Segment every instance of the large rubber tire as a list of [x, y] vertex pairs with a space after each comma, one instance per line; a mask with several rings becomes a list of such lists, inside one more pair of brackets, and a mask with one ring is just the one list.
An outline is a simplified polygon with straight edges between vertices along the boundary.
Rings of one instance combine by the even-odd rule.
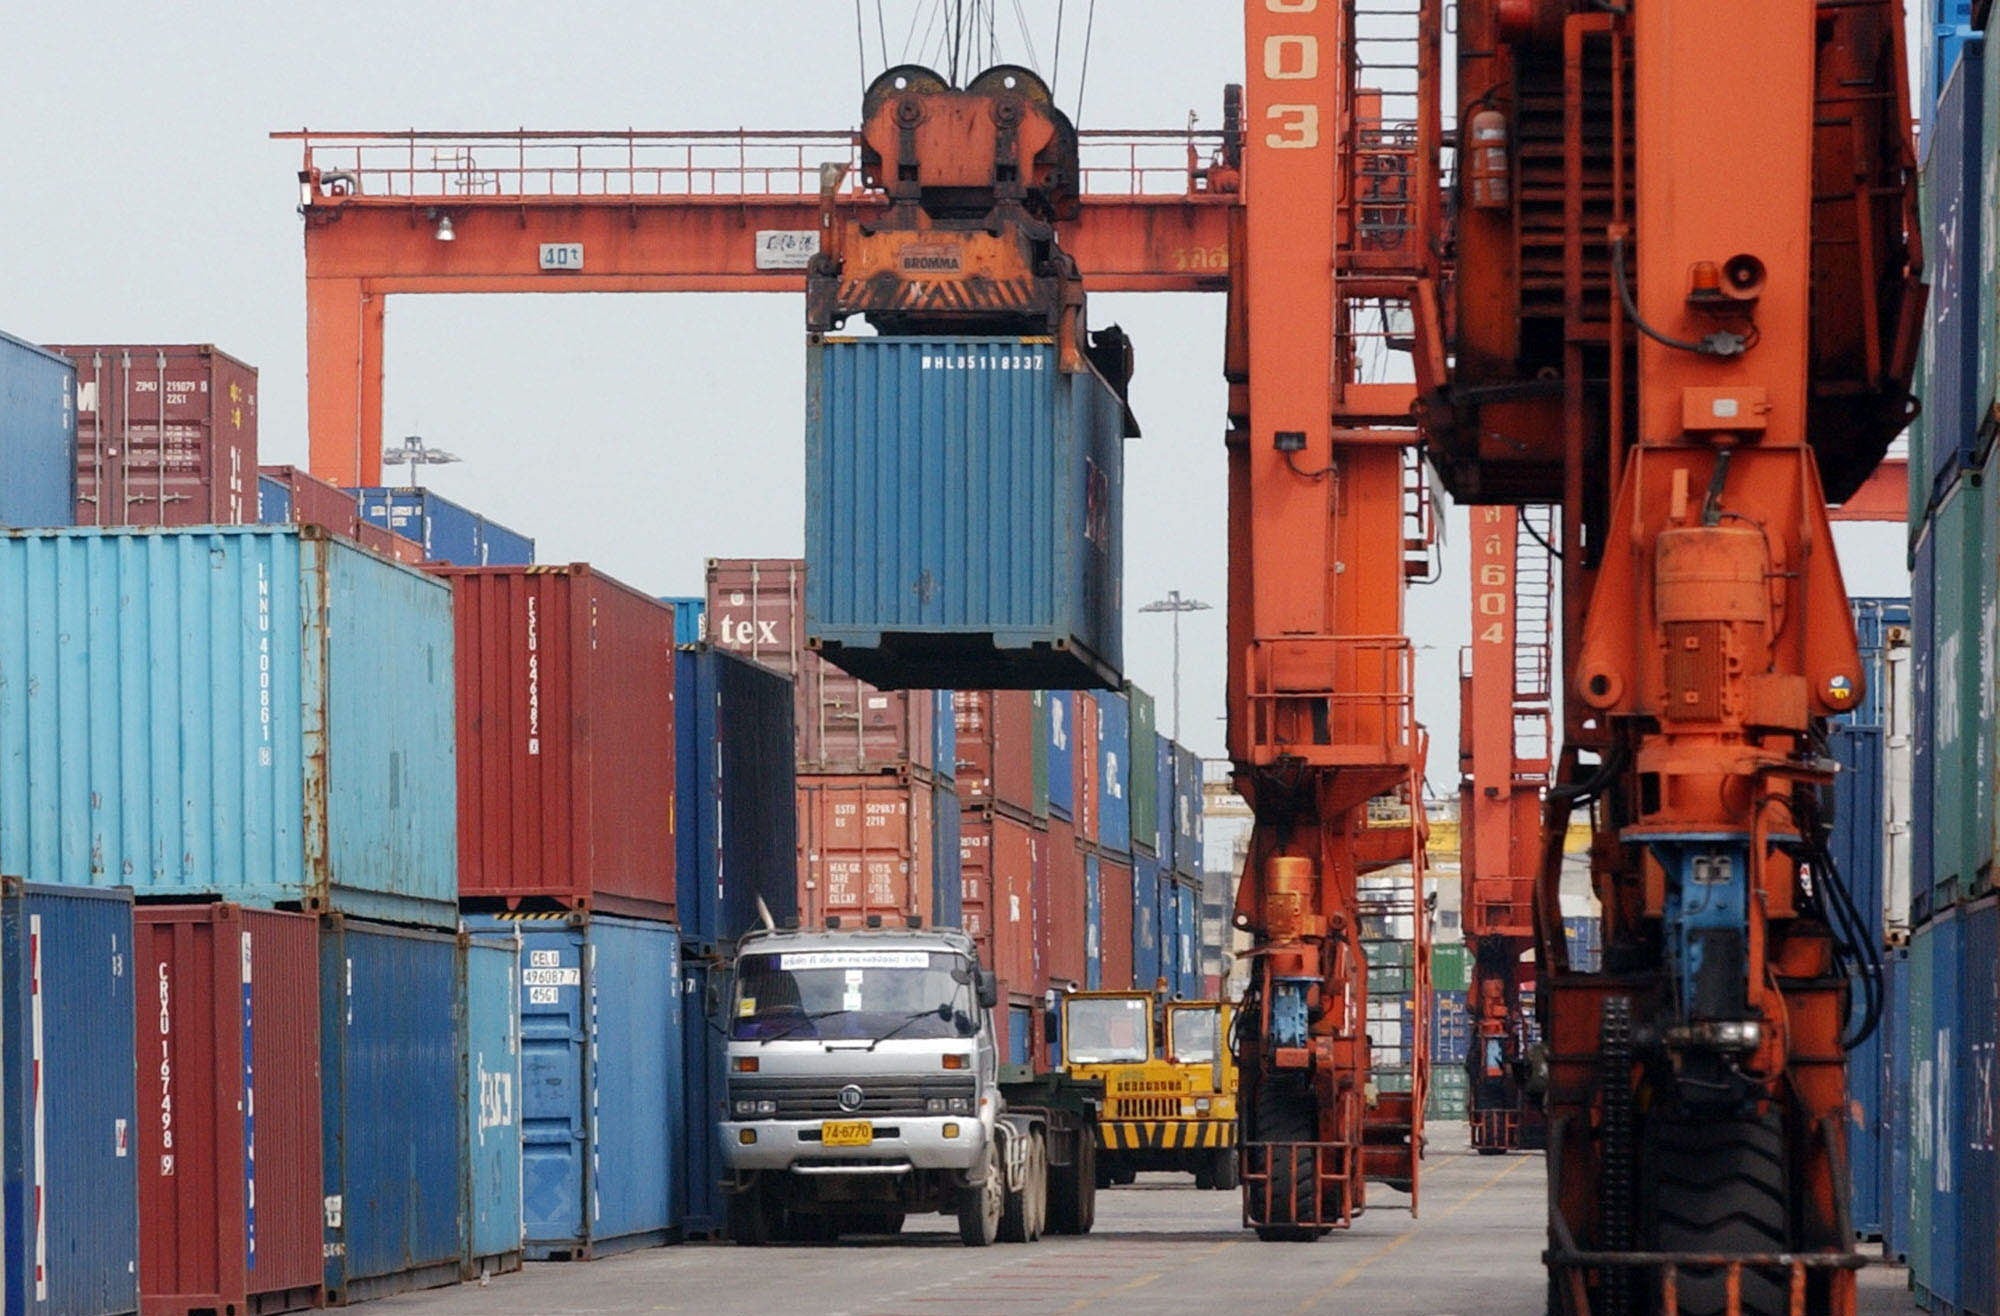
[[1217, 1149], [1214, 1153], [1214, 1165], [1213, 1172], [1215, 1188], [1220, 1191], [1234, 1191], [1239, 1187], [1240, 1179], [1238, 1153], [1234, 1146]]
[[760, 1185], [747, 1191], [730, 1194], [727, 1201], [726, 1233], [732, 1242], [742, 1246], [759, 1247], [769, 1245], [778, 1231], [782, 1213], [772, 1205], [769, 1196]]
[[998, 1237], [1007, 1197], [1005, 1174], [996, 1145], [988, 1144], [982, 1184], [959, 1187], [957, 1197], [957, 1216], [961, 1241], [967, 1247], [984, 1247], [992, 1245]]
[[1030, 1136], [1023, 1184], [1020, 1191], [1007, 1193], [999, 1231], [999, 1241], [1011, 1243], [1030, 1243], [1039, 1238], [1045, 1213], [1046, 1171], [1044, 1143], [1039, 1136]]
[[1066, 1167], [1051, 1167], [1047, 1227], [1051, 1234], [1078, 1236], [1088, 1234], [1093, 1226], [1096, 1185], [1095, 1146], [1088, 1132], [1075, 1135], [1080, 1143], [1076, 1162]]
[[[1657, 1118], [1646, 1123], [1643, 1152], [1646, 1221], [1650, 1245], [1658, 1250], [1749, 1255], [1789, 1251], [1789, 1212], [1784, 1133], [1781, 1118], [1775, 1114], [1756, 1120]], [[1726, 1316], [1726, 1275], [1721, 1269], [1685, 1268], [1680, 1275], [1679, 1290], [1682, 1316]], [[1786, 1280], [1777, 1274], [1746, 1271], [1742, 1275], [1740, 1316], [1784, 1316], [1789, 1310]]]
[[1215, 1163], [1212, 1157], [1202, 1157], [1197, 1163], [1193, 1171], [1195, 1188], [1199, 1191], [1211, 1191], [1217, 1189], [1218, 1185], [1215, 1172]]
[[[1318, 1142], [1317, 1116], [1307, 1079], [1300, 1075], [1267, 1075], [1258, 1084], [1255, 1108], [1255, 1141], [1275, 1143]], [[1316, 1189], [1317, 1153], [1308, 1153], [1296, 1158], [1274, 1156], [1269, 1167], [1271, 1203], [1274, 1215], [1289, 1215], [1292, 1221], [1317, 1217]], [[1258, 1239], [1269, 1242], [1312, 1242], [1330, 1232], [1325, 1228], [1279, 1221], [1256, 1227]]]

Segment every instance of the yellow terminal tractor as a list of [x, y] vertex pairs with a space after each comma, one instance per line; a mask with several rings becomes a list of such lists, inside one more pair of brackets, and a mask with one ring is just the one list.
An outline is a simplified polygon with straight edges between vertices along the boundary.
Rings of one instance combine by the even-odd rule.
[[1183, 1171], [1193, 1174], [1198, 1188], [1234, 1191], [1238, 1183], [1236, 1120], [1237, 1070], [1227, 1042], [1234, 1008], [1220, 1001], [1167, 1001], [1163, 991], [1089, 991], [1069, 994], [1063, 1000], [1063, 1069], [1069, 1080], [1103, 1084], [1104, 1104], [1097, 1128], [1096, 1178], [1099, 1186], [1131, 1183], [1139, 1171]]

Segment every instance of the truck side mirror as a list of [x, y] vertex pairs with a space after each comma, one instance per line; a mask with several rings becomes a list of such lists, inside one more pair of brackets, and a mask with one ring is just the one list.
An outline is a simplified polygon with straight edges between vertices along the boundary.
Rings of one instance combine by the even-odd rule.
[[997, 977], [991, 970], [979, 968], [977, 980], [977, 995], [980, 1007], [990, 1010], [996, 1008], [999, 1003], [999, 986]]

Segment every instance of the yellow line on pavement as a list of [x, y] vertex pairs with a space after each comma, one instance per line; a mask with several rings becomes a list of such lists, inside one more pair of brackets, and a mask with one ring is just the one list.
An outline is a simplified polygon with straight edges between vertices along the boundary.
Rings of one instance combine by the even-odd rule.
[[[1144, 1287], [1162, 1278], [1167, 1271], [1180, 1266], [1165, 1267], [1081, 1298], [1063, 1310], [1065, 1314], [1084, 1310], [1101, 1300]], [[1241, 1244], [1242, 1240], [1230, 1240], [1203, 1251], [1184, 1261], [1180, 1265], [1192, 1264]]]
[[[1350, 1285], [1370, 1267], [1411, 1241], [1421, 1230], [1425, 1221], [1419, 1218], [1409, 1229], [1356, 1263], [1331, 1283], [1310, 1295], [1292, 1310], [1291, 1316], [1303, 1316], [1327, 1296]], [[1450, 1217], [1507, 1177], [1529, 1163], [1531, 1158], [1518, 1156], [1511, 1164], [1492, 1175], [1443, 1212], [1429, 1219], [1442, 1220]]]

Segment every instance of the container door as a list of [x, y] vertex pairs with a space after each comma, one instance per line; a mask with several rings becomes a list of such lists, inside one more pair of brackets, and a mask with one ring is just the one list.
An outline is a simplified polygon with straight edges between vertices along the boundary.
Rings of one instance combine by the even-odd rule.
[[1909, 1126], [1908, 1263], [1913, 1284], [1929, 1284], [1932, 1275], [1934, 1183], [1939, 1172], [1937, 1101], [1939, 1039], [1933, 1030], [1934, 1002], [1933, 986], [1936, 937], [1936, 926], [1926, 923], [1915, 930], [1910, 941], [1908, 1033], [1905, 1044], [1911, 1067]]
[[1913, 1089], [1910, 1037], [1910, 957], [1908, 949], [1897, 949], [1885, 954], [1887, 1011], [1884, 1022], [1883, 1111], [1882, 1139], [1885, 1146], [1883, 1192], [1885, 1258], [1894, 1264], [1906, 1264], [1910, 1249], [1911, 1225], [1910, 1203]]
[[680, 1212], [683, 1230], [689, 1236], [716, 1235], [726, 1225], [726, 1202], [722, 1186], [728, 1173], [719, 1134], [726, 1091], [726, 1049], [719, 1022], [711, 1016], [711, 1006], [719, 1012], [724, 981], [722, 971], [709, 961], [689, 958], [682, 963], [682, 1028], [683, 1086], [682, 1119], [677, 1128], [682, 1146]]
[[1996, 1193], [2000, 1193], [2000, 1159], [1995, 1150], [1995, 1050], [2000, 1038], [2000, 995], [1996, 995], [1996, 966], [2000, 966], [2000, 906], [1990, 899], [1962, 908], [1956, 920], [1959, 926], [1960, 991], [1955, 998], [1947, 998], [1958, 1021], [1960, 1073], [1955, 1086], [1957, 1136], [1960, 1158], [1956, 1173], [1958, 1258], [1951, 1298], [1966, 1313], [1993, 1313], [1996, 1309], [1996, 1249], [2000, 1247], [2000, 1215], [1996, 1215]]
[[601, 1253], [609, 1245], [640, 1245], [664, 1241], [676, 1222], [672, 1129], [681, 1116], [681, 981], [678, 933], [668, 925], [599, 917], [590, 926], [584, 977], [588, 988], [590, 1174], [588, 1229], [592, 1252]]
[[1035, 1010], [1032, 1005], [1009, 1005], [1007, 1022], [1008, 1062], [1017, 1065], [1033, 1065], [1033, 1034]]
[[584, 1047], [587, 1027], [580, 934], [563, 928], [541, 929], [528, 924], [523, 931], [521, 1004], [522, 1074], [521, 1124], [524, 1232], [529, 1256], [544, 1260], [553, 1253], [566, 1254], [585, 1238], [586, 1082]]
[[1093, 854], [1084, 857], [1085, 895], [1085, 985], [1088, 990], [1102, 989], [1104, 982], [1102, 943], [1102, 920], [1103, 898], [1100, 858]]
[[518, 1255], [522, 1246], [522, 1148], [519, 1103], [521, 1076], [518, 939], [490, 937], [473, 938], [466, 951], [466, 1058], [468, 1161], [469, 1278], [487, 1273], [492, 1259]]
[[1046, 712], [1047, 788], [1049, 812], [1066, 820], [1074, 820], [1076, 803], [1075, 783], [1076, 735], [1075, 720], [1076, 698], [1070, 691], [1047, 692]]
[[1157, 859], [1140, 854], [1135, 859], [1132, 881], [1133, 973], [1134, 985], [1146, 989], [1152, 988], [1160, 976], [1160, 951]]

